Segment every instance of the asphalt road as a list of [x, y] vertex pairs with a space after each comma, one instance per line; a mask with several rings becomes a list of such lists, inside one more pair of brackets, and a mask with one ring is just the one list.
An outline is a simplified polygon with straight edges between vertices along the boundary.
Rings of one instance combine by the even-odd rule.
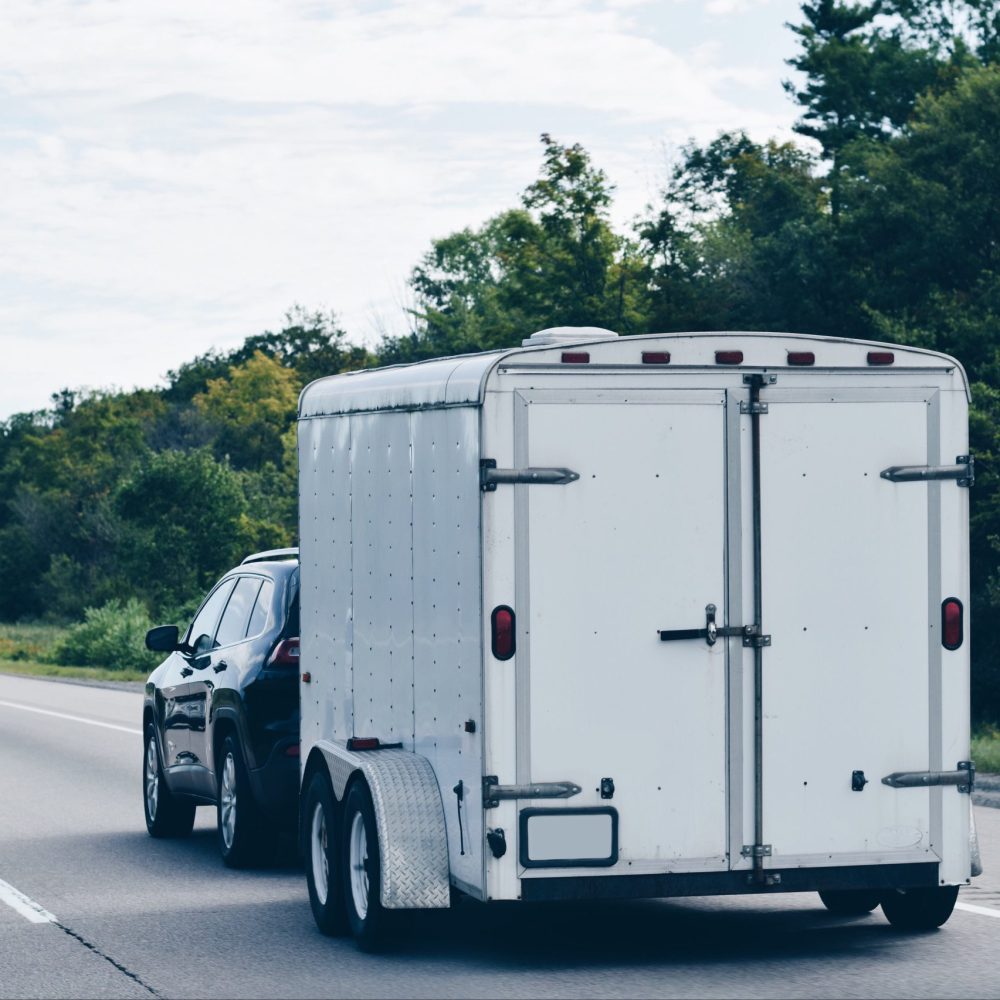
[[813, 894], [547, 907], [461, 905], [449, 911], [412, 916], [397, 950], [378, 958], [359, 953], [350, 940], [325, 939], [313, 927], [303, 875], [292, 861], [264, 871], [232, 872], [221, 866], [214, 841], [214, 811], [201, 809], [193, 838], [177, 842], [152, 841], [145, 832], [140, 794], [141, 698], [137, 693], [0, 676], [0, 997], [274, 997], [397, 996], [1000, 997], [1000, 809], [976, 808], [986, 874], [960, 894], [959, 909], [942, 931], [909, 936], [893, 931], [880, 914], [850, 919], [830, 917]]

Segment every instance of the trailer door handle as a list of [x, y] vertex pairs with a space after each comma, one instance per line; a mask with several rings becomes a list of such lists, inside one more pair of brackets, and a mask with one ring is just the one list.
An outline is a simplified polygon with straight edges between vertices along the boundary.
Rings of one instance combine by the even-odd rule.
[[743, 646], [769, 646], [771, 642], [771, 635], [760, 635], [756, 625], [736, 626], [717, 626], [715, 618], [717, 610], [715, 604], [707, 604], [706, 609], [706, 624], [704, 628], [698, 629], [661, 630], [658, 633], [661, 641], [670, 641], [704, 639], [709, 647], [714, 646], [718, 638], [743, 637]]
[[959, 486], [968, 488], [974, 485], [974, 458], [970, 455], [958, 455], [954, 465], [932, 466], [894, 466], [884, 469], [880, 474], [881, 478], [894, 482], [955, 480]]

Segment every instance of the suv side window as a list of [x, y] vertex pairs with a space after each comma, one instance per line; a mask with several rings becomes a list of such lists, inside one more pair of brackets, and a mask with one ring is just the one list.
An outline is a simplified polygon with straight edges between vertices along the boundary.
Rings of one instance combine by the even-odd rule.
[[202, 655], [213, 648], [212, 641], [221, 612], [234, 586], [234, 579], [229, 579], [220, 584], [208, 597], [192, 623], [187, 635], [187, 643], [195, 655]]
[[265, 629], [268, 623], [273, 592], [273, 583], [269, 580], [265, 580], [260, 589], [251, 615], [246, 633], [248, 637], [254, 637], [261, 634]]
[[245, 636], [250, 612], [262, 583], [261, 577], [240, 577], [226, 607], [216, 637], [215, 646], [223, 646], [242, 641]]

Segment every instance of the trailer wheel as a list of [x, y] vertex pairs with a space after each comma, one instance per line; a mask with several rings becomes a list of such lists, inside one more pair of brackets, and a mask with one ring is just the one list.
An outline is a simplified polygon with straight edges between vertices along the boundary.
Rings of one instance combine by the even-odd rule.
[[345, 934], [348, 929], [345, 909], [340, 858], [340, 831], [338, 827], [336, 810], [330, 786], [323, 774], [317, 771], [312, 777], [306, 789], [302, 814], [302, 854], [305, 860], [308, 890], [311, 908], [318, 929], [325, 935], [334, 936]]
[[958, 892], [958, 885], [905, 890], [889, 890], [882, 899], [882, 909], [890, 924], [897, 929], [911, 931], [932, 930], [941, 926], [949, 919], [956, 903]]
[[380, 899], [381, 875], [378, 836], [372, 799], [366, 784], [357, 780], [350, 788], [345, 800], [341, 858], [347, 922], [360, 948], [369, 952], [382, 950], [389, 942], [394, 914], [382, 907]]
[[827, 910], [834, 914], [845, 916], [867, 914], [879, 906], [882, 897], [879, 892], [872, 890], [831, 890], [819, 892], [820, 899]]

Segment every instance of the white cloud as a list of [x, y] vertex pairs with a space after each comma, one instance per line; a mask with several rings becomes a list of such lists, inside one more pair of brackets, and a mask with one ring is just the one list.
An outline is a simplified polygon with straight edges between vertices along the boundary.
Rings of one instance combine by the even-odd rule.
[[734, 62], [711, 37], [691, 46], [680, 41], [686, 18], [700, 5], [681, 2], [665, 7], [649, 0], [472, 0], [465, 3], [338, 0], [323, 2], [149, 0], [128, 5], [111, 0], [7, 0], [0, 49], [0, 217], [0, 344], [6, 359], [0, 418], [18, 408], [37, 407], [60, 385], [152, 383], [158, 374], [199, 352], [275, 325], [292, 302], [336, 307], [355, 337], [370, 332], [372, 314], [394, 318], [409, 270], [432, 239], [510, 206], [538, 169], [538, 132], [582, 143], [619, 186], [618, 214], [624, 220], [652, 196], [662, 141], [709, 137], [723, 127], [747, 127], [766, 135], [793, 117], [760, 96], [778, 84], [757, 62]]

